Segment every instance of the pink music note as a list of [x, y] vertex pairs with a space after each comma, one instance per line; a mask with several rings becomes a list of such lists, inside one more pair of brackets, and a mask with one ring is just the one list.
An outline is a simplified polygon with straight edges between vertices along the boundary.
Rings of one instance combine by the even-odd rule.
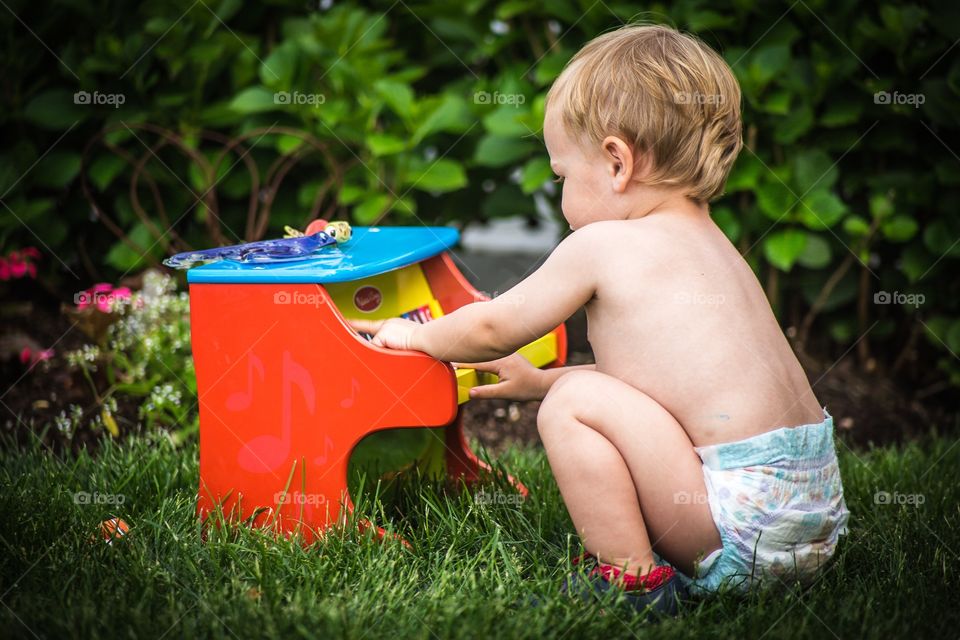
[[330, 451], [334, 448], [334, 442], [330, 436], [325, 436], [324, 441], [324, 447], [322, 455], [314, 458], [314, 463], [318, 465], [324, 465], [328, 460]]
[[351, 378], [351, 391], [349, 396], [341, 400], [340, 405], [343, 408], [351, 408], [355, 402], [356, 394], [359, 389], [359, 381], [355, 378]]
[[244, 469], [251, 472], [262, 473], [273, 471], [288, 460], [290, 452], [292, 437], [293, 407], [292, 386], [298, 387], [306, 404], [309, 415], [313, 415], [315, 410], [315, 387], [309, 371], [294, 360], [288, 351], [284, 351], [282, 365], [281, 392], [281, 436], [266, 434], [255, 437], [244, 445], [238, 456], [238, 464]]
[[226, 408], [230, 411], [242, 411], [248, 409], [252, 403], [254, 390], [254, 370], [258, 371], [260, 383], [264, 382], [264, 370], [262, 361], [254, 354], [250, 353], [248, 359], [248, 372], [247, 391], [232, 392], [226, 401]]

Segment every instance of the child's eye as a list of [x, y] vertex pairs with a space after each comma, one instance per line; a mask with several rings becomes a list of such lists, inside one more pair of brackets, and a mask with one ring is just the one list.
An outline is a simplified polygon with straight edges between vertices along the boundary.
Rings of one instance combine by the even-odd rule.
[[564, 179], [564, 177], [562, 176], [558, 176], [557, 178], [552, 181], [552, 182], [557, 183], [562, 183]]

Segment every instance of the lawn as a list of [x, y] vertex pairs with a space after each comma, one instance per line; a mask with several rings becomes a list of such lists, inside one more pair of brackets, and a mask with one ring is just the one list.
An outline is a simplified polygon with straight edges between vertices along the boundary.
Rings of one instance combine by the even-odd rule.
[[[205, 543], [193, 511], [199, 464], [195, 443], [178, 448], [162, 436], [105, 442], [94, 458], [84, 452], [64, 459], [52, 455], [38, 444], [25, 451], [6, 446], [0, 456], [1, 627], [11, 637], [320, 637], [325, 638], [446, 637], [741, 637], [745, 638], [953, 636], [960, 623], [956, 602], [960, 543], [960, 450], [956, 441], [932, 435], [905, 447], [853, 452], [839, 445], [852, 527], [833, 565], [807, 590], [792, 587], [739, 599], [727, 596], [688, 607], [681, 617], [654, 624], [642, 623], [616, 607], [598, 608], [563, 599], [556, 590], [578, 545], [541, 448], [511, 448], [498, 461], [530, 487], [530, 497], [520, 502], [504, 485], [484, 484], [481, 500], [475, 492], [448, 493], [430, 483], [410, 479], [387, 499], [360, 498], [357, 511], [400, 532], [413, 544], [410, 551], [395, 541], [383, 543], [342, 531], [309, 548], [244, 528], [214, 529]], [[112, 545], [90, 542], [100, 520], [118, 514], [133, 526], [128, 536]], [[546, 594], [539, 609], [523, 603], [536, 593]]]

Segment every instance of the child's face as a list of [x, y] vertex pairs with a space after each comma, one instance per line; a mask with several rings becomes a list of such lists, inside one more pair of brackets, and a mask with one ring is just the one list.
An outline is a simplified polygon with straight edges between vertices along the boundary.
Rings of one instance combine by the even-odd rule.
[[620, 197], [626, 190], [632, 170], [632, 157], [629, 161], [630, 167], [625, 167], [604, 150], [605, 144], [599, 144], [594, 148], [584, 148], [582, 144], [568, 136], [557, 109], [551, 108], [546, 113], [544, 125], [544, 137], [553, 170], [562, 181], [562, 213], [574, 231], [594, 221], [622, 219], [630, 215], [628, 210], [620, 211], [626, 206], [625, 198]]

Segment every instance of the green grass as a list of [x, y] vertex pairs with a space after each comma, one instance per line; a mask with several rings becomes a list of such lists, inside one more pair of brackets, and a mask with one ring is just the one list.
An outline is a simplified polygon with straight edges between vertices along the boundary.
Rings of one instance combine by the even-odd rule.
[[[537, 610], [516, 603], [535, 593], [555, 593], [577, 544], [542, 450], [513, 450], [500, 461], [529, 486], [531, 496], [521, 504], [478, 504], [468, 492], [449, 496], [431, 485], [411, 482], [385, 506], [382, 501], [363, 501], [358, 510], [390, 525], [413, 542], [413, 550], [341, 532], [308, 549], [243, 528], [217, 530], [203, 543], [193, 509], [198, 474], [196, 446], [176, 449], [163, 439], [129, 441], [121, 446], [107, 442], [98, 454], [59, 459], [40, 449], [0, 452], [0, 576], [0, 635], [20, 637], [306, 637], [371, 639], [381, 637], [620, 637], [898, 637], [956, 633], [960, 619], [956, 602], [960, 540], [960, 445], [933, 436], [921, 444], [854, 454], [841, 447], [841, 461], [852, 525], [835, 562], [812, 587], [709, 600], [687, 610], [681, 618], [647, 625], [622, 612], [551, 597]], [[117, 513], [133, 526], [130, 536], [112, 546], [89, 542], [100, 521]], [[77, 491], [123, 494], [121, 506], [75, 504]], [[876, 491], [923, 495], [923, 505], [875, 504]], [[507, 488], [485, 485], [487, 495]]]

